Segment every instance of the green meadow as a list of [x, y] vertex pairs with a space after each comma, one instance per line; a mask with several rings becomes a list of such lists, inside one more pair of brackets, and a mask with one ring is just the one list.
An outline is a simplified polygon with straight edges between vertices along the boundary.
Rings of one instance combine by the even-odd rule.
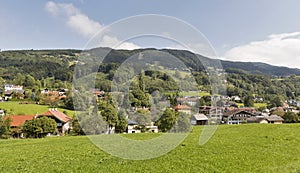
[[[0, 172], [142, 172], [180, 172], [184, 173], [189, 172], [272, 172], [300, 172], [300, 124], [285, 124], [281, 125], [261, 124], [247, 124], [245, 125], [220, 125], [215, 133], [207, 143], [201, 146], [198, 144], [200, 135], [203, 127], [195, 127], [183, 143], [167, 154], [160, 157], [148, 160], [128, 160], [112, 156], [100, 150], [84, 136], [76, 137], [69, 136], [61, 137], [49, 137], [42, 139], [12, 139], [0, 141]], [[130, 134], [128, 137], [139, 140], [157, 137], [157, 134]]]
[[[263, 107], [267, 107], [267, 103], [254, 103], [254, 107], [257, 108]], [[242, 103], [237, 103], [238, 105], [238, 107], [244, 107], [244, 104]]]
[[[10, 101], [8, 102], [0, 102], [0, 109], [3, 109], [7, 111], [9, 115], [31, 115], [40, 114], [45, 112], [49, 109], [52, 107], [50, 107], [45, 105], [31, 104], [20, 104], [20, 102], [14, 101]], [[73, 116], [75, 112], [74, 111], [61, 108], [59, 108], [57, 109], [63, 112], [64, 111], [66, 112], [68, 116]]]

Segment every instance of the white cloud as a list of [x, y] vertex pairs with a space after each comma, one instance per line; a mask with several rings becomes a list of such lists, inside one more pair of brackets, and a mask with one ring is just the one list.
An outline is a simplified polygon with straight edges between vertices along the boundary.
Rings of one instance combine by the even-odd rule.
[[[51, 1], [46, 3], [45, 8], [47, 12], [56, 17], [58, 17], [65, 21], [66, 25], [84, 37], [89, 39], [100, 31], [105, 27], [98, 22], [93, 20], [86, 15], [84, 14], [77, 8], [72, 4], [60, 3], [56, 3]], [[121, 42], [119, 39], [113, 36], [105, 35], [99, 40], [97, 40], [97, 46], [108, 47], [114, 47]], [[141, 47], [129, 42], [123, 42], [116, 48], [119, 49], [136, 49]]]
[[225, 59], [229, 60], [238, 61], [259, 62], [263, 62], [275, 65], [292, 67], [296, 68], [300, 68], [300, 32], [292, 32], [294, 33], [289, 33], [273, 34], [268, 36], [267, 39], [260, 41], [254, 41], [249, 43], [245, 45], [238, 46], [231, 49], [224, 54]]
[[82, 34], [82, 35], [86, 37], [90, 37], [94, 35], [95, 33], [99, 32], [102, 28], [102, 27], [99, 23], [94, 21], [90, 19], [86, 16], [82, 14], [78, 14], [70, 16], [67, 22], [67, 25], [74, 29], [78, 32]]
[[116, 38], [116, 37], [106, 35], [104, 36], [103, 37], [102, 41], [99, 46], [106, 47], [112, 47], [118, 49], [125, 49], [130, 50], [142, 48], [132, 43], [124, 41], [125, 42], [119, 42], [121, 41]]
[[75, 7], [71, 4], [57, 3], [50, 1], [51, 2], [47, 2], [45, 8], [48, 12], [54, 16], [59, 17], [61, 17], [66, 20], [66, 24], [71, 28], [83, 36], [88, 38], [92, 36], [100, 30], [102, 29], [102, 28], [101, 24], [91, 19], [87, 16], [86, 15], [81, 13], [80, 10]]

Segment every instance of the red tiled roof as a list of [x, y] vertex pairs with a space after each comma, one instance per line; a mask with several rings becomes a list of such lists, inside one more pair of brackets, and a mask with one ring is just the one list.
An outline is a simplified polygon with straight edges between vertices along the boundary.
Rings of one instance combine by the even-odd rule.
[[62, 112], [58, 111], [60, 110], [52, 109], [50, 109], [44, 113], [38, 116], [53, 116], [60, 120], [61, 121], [65, 123], [72, 119], [73, 118], [69, 117]]
[[186, 105], [178, 105], [173, 108], [176, 110], [181, 110], [185, 109], [186, 110], [187, 109], [191, 109], [191, 107]]
[[13, 116], [14, 115], [7, 117], [11, 119], [11, 125], [12, 127], [16, 127], [23, 126], [24, 124], [27, 120], [31, 120], [34, 119], [35, 116], [33, 115], [23, 115]]

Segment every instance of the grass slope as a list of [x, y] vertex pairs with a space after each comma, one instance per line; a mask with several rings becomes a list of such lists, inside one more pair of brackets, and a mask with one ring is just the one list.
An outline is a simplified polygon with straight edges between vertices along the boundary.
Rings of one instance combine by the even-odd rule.
[[[17, 115], [34, 115], [38, 113], [39, 114], [46, 112], [50, 107], [45, 105], [29, 104], [19, 104], [19, 102], [9, 101], [11, 102], [0, 102], [0, 109], [4, 109], [4, 110], [8, 111], [8, 114]], [[67, 115], [72, 116], [74, 115], [74, 111], [69, 110], [60, 108], [57, 109], [63, 112], [64, 111], [68, 112], [67, 113]]]
[[[202, 127], [196, 127], [183, 143], [174, 150], [163, 156], [155, 159], [140, 161], [124, 160], [107, 154], [100, 150], [89, 141], [87, 137], [57, 137], [41, 139], [9, 140], [0, 140], [0, 172], [300, 172], [300, 150], [299, 146], [300, 138], [300, 124], [288, 125], [268, 125], [256, 124], [254, 125], [226, 125], [220, 126], [212, 138], [203, 146], [198, 146], [199, 137]], [[139, 140], [144, 134], [135, 134]]]
[[[267, 107], [267, 103], [254, 103], [254, 107], [257, 108], [263, 107]], [[238, 105], [238, 107], [244, 107], [244, 103], [237, 103]]]

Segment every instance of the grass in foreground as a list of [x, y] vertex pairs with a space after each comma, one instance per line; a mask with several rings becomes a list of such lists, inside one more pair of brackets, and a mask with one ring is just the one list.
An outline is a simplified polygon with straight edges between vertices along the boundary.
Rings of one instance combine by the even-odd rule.
[[[109, 155], [100, 150], [89, 141], [87, 137], [57, 137], [41, 139], [9, 140], [0, 140], [0, 172], [300, 172], [300, 150], [299, 146], [300, 138], [300, 124], [288, 125], [268, 125], [256, 124], [254, 125], [226, 125], [220, 126], [212, 138], [203, 146], [198, 146], [199, 136], [203, 127], [196, 127], [181, 145], [164, 156], [154, 159], [138, 161], [126, 160]], [[146, 134], [134, 134], [138, 140]]]
[[[8, 110], [9, 114], [16, 115], [31, 115], [40, 114], [46, 112], [50, 107], [45, 105], [29, 104], [19, 104], [19, 102], [15, 101], [11, 101], [7, 102], [0, 102], [0, 109]], [[75, 112], [74, 111], [60, 108], [57, 109], [61, 111], [61, 112], [66, 111], [68, 116], [73, 116]]]

